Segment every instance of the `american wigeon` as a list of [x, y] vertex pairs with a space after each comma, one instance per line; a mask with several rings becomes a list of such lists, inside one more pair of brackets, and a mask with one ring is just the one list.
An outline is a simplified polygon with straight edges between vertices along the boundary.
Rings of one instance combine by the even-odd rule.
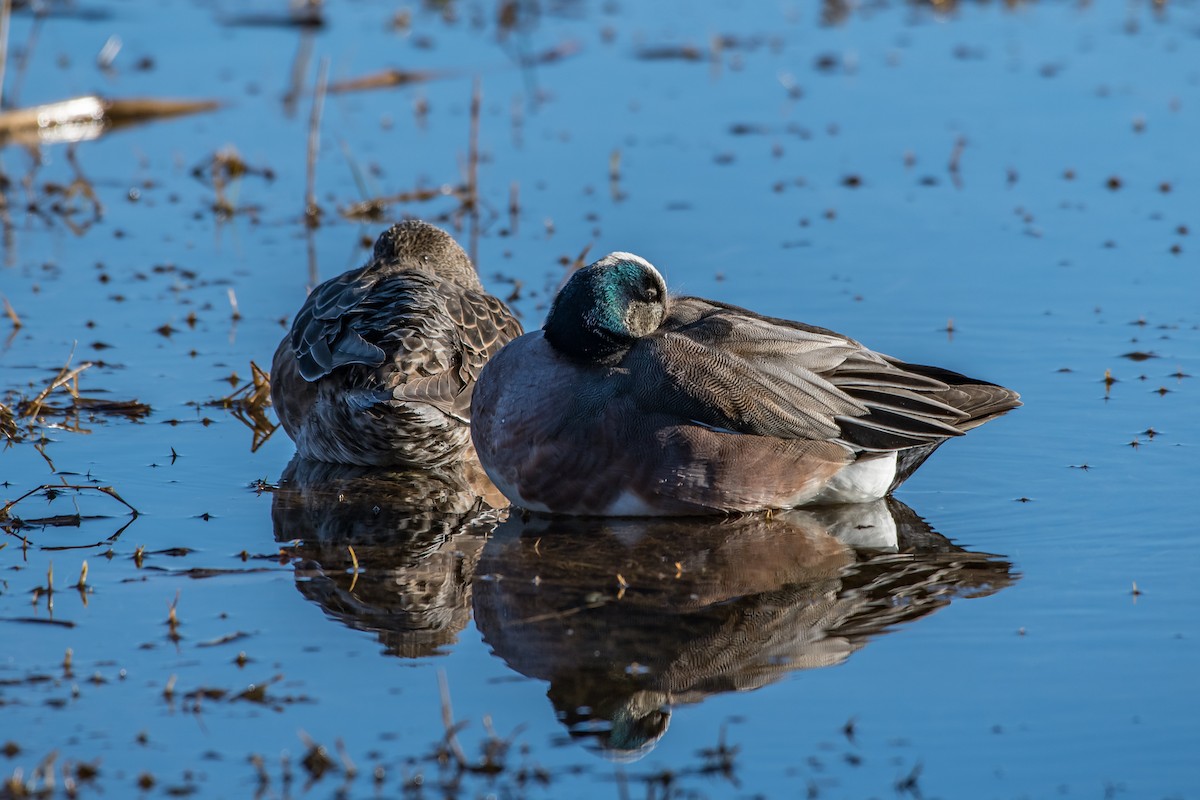
[[888, 495], [942, 443], [1020, 405], [1017, 392], [940, 368], [904, 363], [832, 331], [697, 297], [669, 297], [661, 274], [636, 254], [616, 252], [575, 273], [555, 298], [544, 327], [510, 342], [481, 372], [474, 396], [472, 435], [478, 455], [491, 480], [514, 504], [530, 510], [563, 514], [621, 516], [721, 513], [874, 500]]
[[274, 355], [271, 373], [271, 397], [277, 415], [301, 457], [322, 461], [373, 466], [429, 467], [448, 463], [460, 458], [469, 444], [469, 423], [472, 392], [476, 378], [490, 356], [523, 331], [504, 303], [484, 291], [469, 257], [448, 233], [430, 224], [415, 220], [399, 222], [379, 236], [368, 264], [318, 285], [309, 295]]

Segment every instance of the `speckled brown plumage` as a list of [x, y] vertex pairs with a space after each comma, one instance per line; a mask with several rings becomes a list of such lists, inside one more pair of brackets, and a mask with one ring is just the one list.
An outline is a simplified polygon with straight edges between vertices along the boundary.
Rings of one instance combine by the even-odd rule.
[[320, 285], [310, 294], [275, 353], [272, 368], [272, 401], [281, 422], [302, 457], [323, 461], [374, 466], [433, 466], [459, 459], [468, 444], [472, 390], [479, 372], [490, 357], [522, 330], [504, 303], [484, 291], [468, 256], [449, 234], [428, 223], [413, 220], [396, 224], [378, 238], [370, 262]]

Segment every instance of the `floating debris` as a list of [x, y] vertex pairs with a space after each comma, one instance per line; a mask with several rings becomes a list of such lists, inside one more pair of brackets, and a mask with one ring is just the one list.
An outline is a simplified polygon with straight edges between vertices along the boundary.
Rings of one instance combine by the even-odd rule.
[[129, 509], [133, 517], [138, 517], [139, 511], [125, 500], [110, 486], [64, 484], [42, 484], [29, 490], [0, 507], [0, 523], [11, 519], [19, 525], [22, 521], [18, 517], [11, 515], [11, 510], [24, 500], [40, 492], [44, 492], [47, 500], [54, 500], [60, 493], [68, 491], [79, 492], [97, 492], [111, 497]]
[[443, 197], [462, 197], [466, 195], [466, 186], [446, 184], [435, 188], [412, 190], [374, 198], [354, 203], [339, 210], [340, 214], [347, 219], [359, 221], [377, 221], [384, 217], [389, 207], [393, 205], [425, 202]]
[[18, 329], [22, 327], [22, 322], [11, 304], [6, 297], [0, 296], [0, 301], [2, 301], [5, 315], [8, 316], [14, 329]]
[[326, 91], [331, 94], [338, 94], [398, 87], [452, 77], [454, 73], [446, 71], [403, 70], [396, 68], [389, 68], [381, 71], [357, 77], [329, 83]]
[[45, 144], [76, 142], [95, 139], [111, 130], [139, 123], [214, 110], [220, 106], [218, 101], [145, 98], [110, 99], [94, 95], [87, 95], [47, 104], [0, 112], [0, 143]]
[[227, 26], [234, 27], [269, 27], [315, 29], [325, 28], [327, 22], [324, 12], [324, 0], [303, 0], [299, 2], [290, 2], [287, 10], [278, 12], [246, 12], [227, 17], [221, 23]]
[[635, 53], [635, 57], [640, 60], [651, 61], [680, 60], [694, 62], [705, 60], [711, 56], [711, 51], [707, 52], [698, 46], [692, 45], [652, 45], [639, 48]]
[[521, 66], [526, 67], [555, 63], [578, 54], [584, 49], [578, 41], [568, 40], [541, 52], [523, 56], [520, 60]]

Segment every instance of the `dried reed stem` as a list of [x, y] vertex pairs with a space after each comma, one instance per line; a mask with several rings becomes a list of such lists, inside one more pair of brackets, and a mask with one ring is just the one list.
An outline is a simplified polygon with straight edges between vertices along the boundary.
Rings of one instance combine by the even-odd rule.
[[479, 163], [479, 136], [482, 94], [481, 80], [476, 76], [473, 87], [470, 109], [470, 120], [467, 189], [467, 196], [464, 203], [470, 216], [470, 258], [478, 268], [479, 204], [478, 167]]
[[0, 108], [3, 108], [3, 95], [8, 49], [9, 25], [11, 14], [11, 0], [0, 0]]
[[304, 218], [308, 227], [315, 227], [319, 222], [320, 210], [317, 204], [315, 192], [315, 174], [320, 142], [320, 124], [327, 84], [329, 64], [329, 60], [327, 56], [320, 61], [309, 124], [306, 164], [306, 188]]

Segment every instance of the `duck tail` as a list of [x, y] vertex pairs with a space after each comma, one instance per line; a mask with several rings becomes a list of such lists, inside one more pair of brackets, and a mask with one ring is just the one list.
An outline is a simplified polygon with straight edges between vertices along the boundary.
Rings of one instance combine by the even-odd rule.
[[946, 369], [925, 365], [904, 363], [902, 369], [945, 383], [948, 388], [931, 394], [937, 399], [959, 410], [966, 416], [954, 422], [954, 426], [965, 432], [981, 425], [1022, 405], [1019, 393], [1000, 385], [968, 377]]

